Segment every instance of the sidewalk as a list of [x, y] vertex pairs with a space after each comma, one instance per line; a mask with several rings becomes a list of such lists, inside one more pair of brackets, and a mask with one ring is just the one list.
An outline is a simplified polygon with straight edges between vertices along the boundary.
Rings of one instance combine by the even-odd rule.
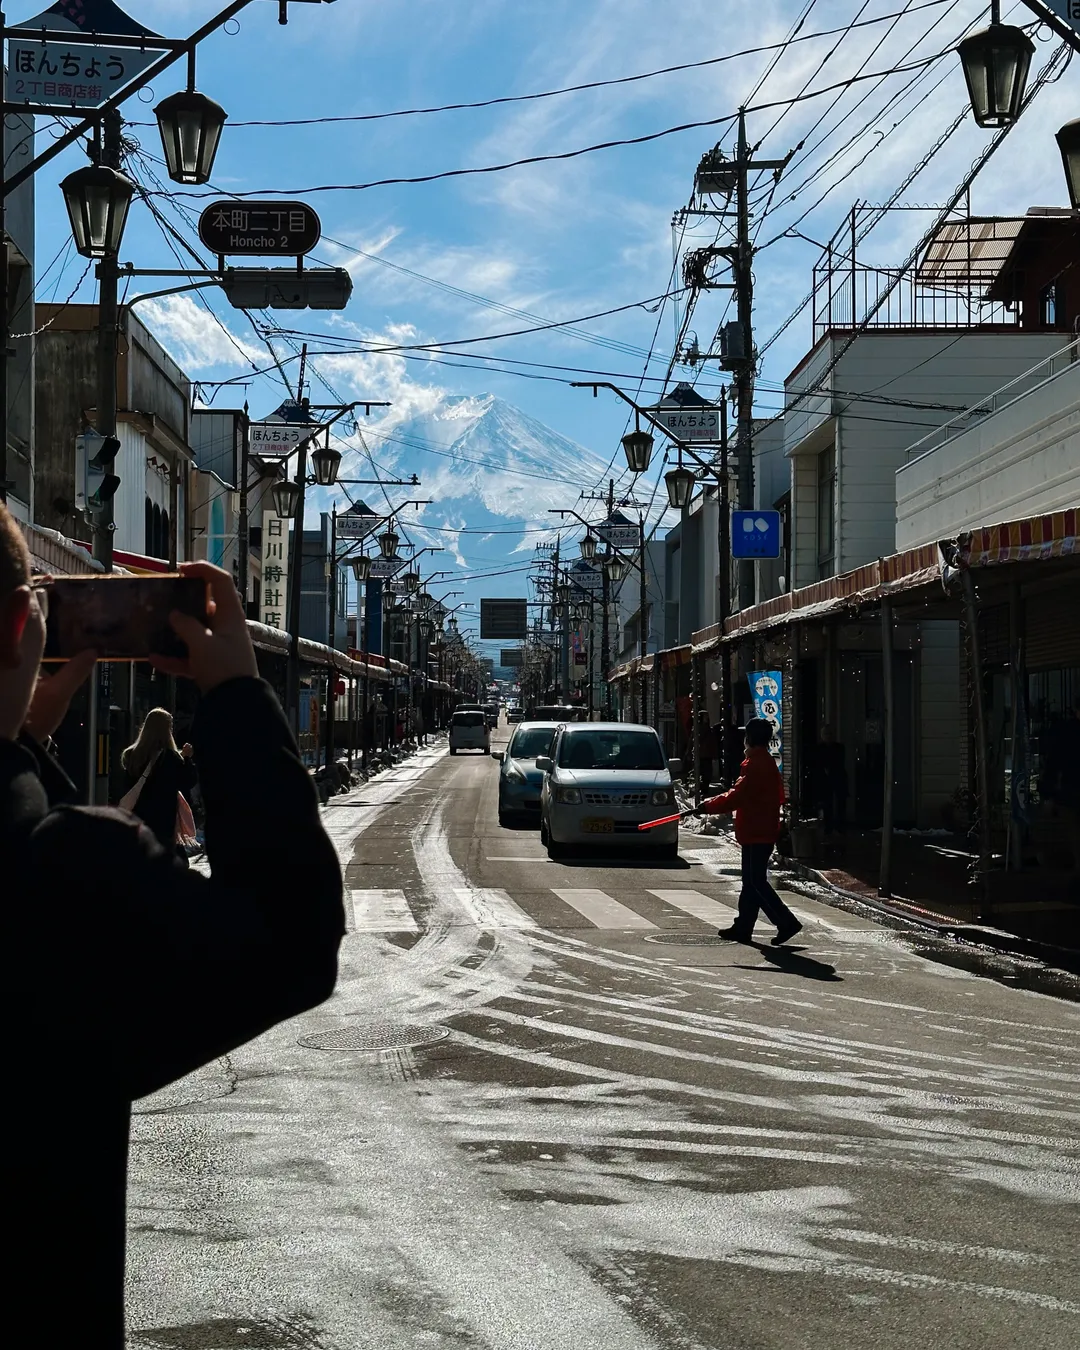
[[[776, 856], [773, 866], [783, 885], [797, 879], [815, 884], [843, 908], [843, 901], [857, 902], [885, 918], [1016, 954], [1030, 956], [1069, 970], [1080, 970], [1080, 904], [1076, 900], [1076, 880], [1063, 873], [1029, 871], [993, 874], [989, 913], [973, 899], [969, 876], [974, 856], [964, 835], [894, 835], [892, 896], [878, 895], [880, 832], [849, 831], [845, 846], [811, 860]], [[724, 820], [718, 837], [736, 854], [731, 826]], [[705, 831], [697, 821], [686, 822], [684, 828], [712, 835], [717, 818], [711, 818]]]

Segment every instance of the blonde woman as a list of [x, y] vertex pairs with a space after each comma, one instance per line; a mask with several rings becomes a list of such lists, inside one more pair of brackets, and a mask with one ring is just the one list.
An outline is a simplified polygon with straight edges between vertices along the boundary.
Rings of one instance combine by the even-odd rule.
[[194, 776], [193, 767], [177, 747], [173, 735], [173, 719], [168, 710], [159, 707], [151, 710], [144, 720], [135, 742], [122, 752], [121, 762], [130, 779], [130, 792], [122, 803], [143, 821], [166, 849], [172, 850], [175, 844], [177, 805], [177, 793], [190, 794]]

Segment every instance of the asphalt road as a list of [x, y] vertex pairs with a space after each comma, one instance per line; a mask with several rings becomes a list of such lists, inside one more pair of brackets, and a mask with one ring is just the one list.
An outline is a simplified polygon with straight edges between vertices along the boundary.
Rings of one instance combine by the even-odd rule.
[[[709, 941], [736, 901], [735, 858], [718, 841], [687, 836], [679, 864], [595, 858], [549, 863], [534, 831], [497, 826], [495, 761], [433, 749], [326, 809], [354, 903], [334, 1000], [135, 1108], [130, 1197], [130, 1345], [174, 1350], [402, 1350], [406, 1347], [508, 1350], [911, 1350], [1057, 1350], [1080, 1345], [1077, 1006], [926, 960], [910, 939], [812, 900], [791, 898], [806, 927], [789, 952]], [[307, 1048], [301, 1038], [360, 1043], [369, 1033], [408, 1040], [451, 1032], [432, 1044], [373, 1050]]]

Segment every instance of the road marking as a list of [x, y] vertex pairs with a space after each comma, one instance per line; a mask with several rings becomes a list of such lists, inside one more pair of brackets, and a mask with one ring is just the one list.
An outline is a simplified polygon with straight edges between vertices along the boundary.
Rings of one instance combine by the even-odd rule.
[[537, 927], [535, 921], [511, 899], [505, 890], [488, 888], [468, 887], [455, 889], [454, 894], [474, 924], [485, 929], [497, 928], [530, 929]]
[[655, 925], [631, 909], [621, 904], [601, 890], [591, 889], [553, 889], [554, 894], [581, 914], [598, 928], [607, 929], [655, 929]]
[[388, 889], [362, 889], [352, 888], [351, 893], [353, 912], [353, 931], [374, 933], [407, 931], [415, 933], [420, 931], [416, 920], [407, 902], [403, 891]]
[[546, 863], [551, 861], [551, 859], [543, 856], [496, 856], [492, 855], [487, 857], [486, 861], [491, 862], [497, 861], [502, 862], [537, 863]]
[[678, 909], [713, 926], [728, 925], [736, 912], [735, 906], [722, 903], [694, 890], [651, 889], [649, 893]]

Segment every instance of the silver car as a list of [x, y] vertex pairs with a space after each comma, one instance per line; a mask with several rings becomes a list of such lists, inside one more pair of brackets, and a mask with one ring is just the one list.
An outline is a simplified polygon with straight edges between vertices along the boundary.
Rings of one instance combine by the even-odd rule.
[[499, 823], [506, 826], [512, 818], [527, 815], [539, 819], [541, 791], [544, 775], [535, 762], [538, 756], [547, 756], [558, 724], [551, 722], [522, 722], [517, 725], [504, 752], [492, 751], [493, 757], [501, 761], [498, 804]]
[[552, 857], [558, 856], [567, 845], [608, 843], [635, 849], [651, 846], [670, 859], [678, 857], [678, 821], [647, 831], [638, 831], [639, 824], [677, 812], [672, 776], [682, 771], [679, 760], [668, 761], [655, 731], [648, 726], [622, 723], [580, 723], [560, 726], [548, 756], [536, 760], [536, 767], [545, 771], [541, 795], [541, 838]]

